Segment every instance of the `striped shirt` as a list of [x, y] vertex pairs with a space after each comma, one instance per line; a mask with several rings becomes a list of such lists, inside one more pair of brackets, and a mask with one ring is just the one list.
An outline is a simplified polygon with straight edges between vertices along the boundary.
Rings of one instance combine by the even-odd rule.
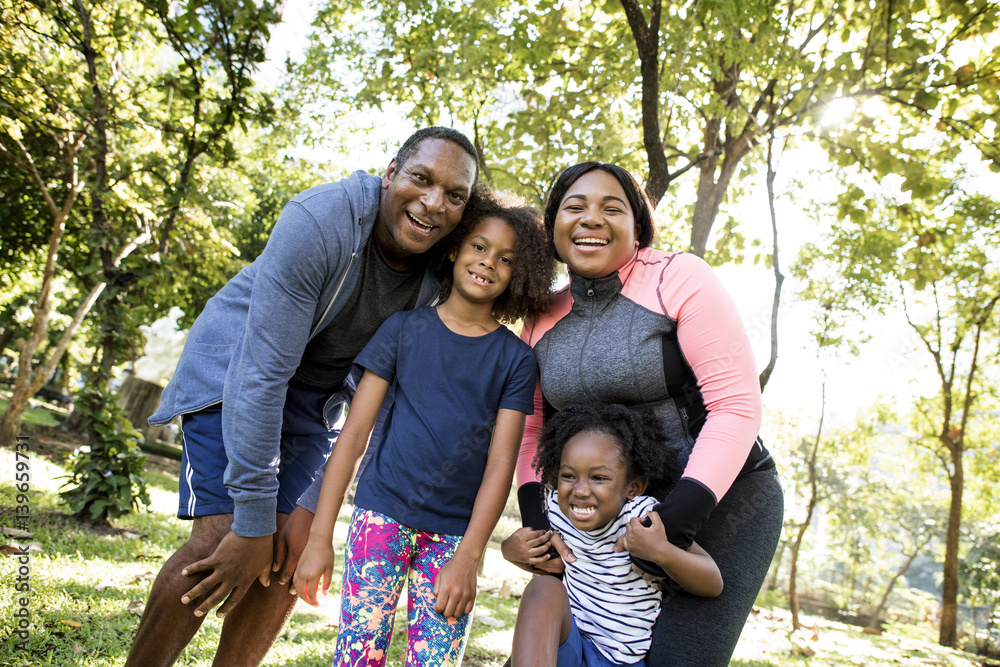
[[650, 496], [639, 496], [627, 501], [616, 519], [599, 530], [581, 531], [559, 510], [556, 490], [551, 490], [547, 498], [549, 518], [553, 528], [560, 532], [565, 542], [573, 551], [577, 561], [567, 564], [563, 580], [568, 593], [573, 616], [582, 634], [591, 640], [608, 659], [621, 664], [632, 664], [642, 659], [649, 650], [652, 627], [659, 612], [661, 593], [658, 587], [634, 572], [627, 552], [614, 553], [613, 548], [631, 518], [644, 516], [657, 501]]

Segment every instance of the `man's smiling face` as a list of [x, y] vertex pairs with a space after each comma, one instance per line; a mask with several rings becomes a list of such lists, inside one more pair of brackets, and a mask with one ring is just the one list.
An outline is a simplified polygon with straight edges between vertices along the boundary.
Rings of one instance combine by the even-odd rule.
[[476, 166], [474, 158], [454, 142], [437, 138], [427, 138], [420, 142], [416, 150], [400, 168], [393, 159], [382, 179], [382, 192], [375, 234], [385, 257], [391, 264], [404, 266], [412, 255], [424, 253], [453, 230], [460, 220], [474, 183]]

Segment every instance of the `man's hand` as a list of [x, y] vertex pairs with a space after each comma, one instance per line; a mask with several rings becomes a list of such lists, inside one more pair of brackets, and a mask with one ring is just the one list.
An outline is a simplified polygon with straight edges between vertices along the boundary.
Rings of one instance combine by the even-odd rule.
[[202, 616], [225, 599], [225, 603], [218, 609], [217, 616], [223, 617], [236, 606], [257, 578], [264, 587], [269, 584], [272, 549], [272, 536], [250, 537], [241, 537], [230, 531], [221, 541], [211, 556], [191, 564], [182, 571], [182, 575], [189, 576], [202, 572], [211, 571], [211, 573], [182, 596], [181, 602], [186, 605], [207, 594], [194, 611], [194, 616]]
[[275, 537], [272, 571], [277, 573], [278, 584], [286, 585], [292, 578], [300, 558], [307, 544], [314, 514], [304, 508], [296, 506], [283, 522], [279, 522], [278, 532]]
[[332, 580], [335, 561], [335, 555], [331, 539], [327, 540], [310, 539], [295, 569], [293, 583], [290, 589], [291, 594], [298, 594], [301, 599], [313, 606], [319, 606], [318, 595], [322, 586], [322, 595], [327, 596]]
[[477, 592], [477, 575], [478, 561], [458, 553], [456, 553], [439, 571], [434, 581], [433, 590], [436, 599], [433, 610], [447, 618], [455, 617], [472, 612]]

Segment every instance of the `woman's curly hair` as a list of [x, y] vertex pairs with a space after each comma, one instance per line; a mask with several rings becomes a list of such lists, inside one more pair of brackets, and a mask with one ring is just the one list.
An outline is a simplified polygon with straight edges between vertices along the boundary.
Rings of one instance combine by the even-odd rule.
[[565, 408], [547, 420], [540, 438], [536, 457], [533, 463], [544, 484], [550, 488], [556, 488], [563, 450], [567, 442], [581, 432], [597, 432], [609, 435], [619, 443], [620, 451], [630, 481], [639, 477], [645, 478], [647, 485], [645, 494], [661, 498], [676, 484], [683, 470], [683, 462], [666, 448], [664, 432], [657, 416], [649, 411], [629, 408], [619, 404], [593, 403], [576, 403]]
[[446, 247], [436, 265], [436, 273], [443, 285], [440, 297], [443, 301], [450, 294], [453, 282], [453, 262], [448, 258], [459, 250], [462, 242], [480, 222], [488, 218], [500, 218], [512, 228], [516, 236], [513, 269], [509, 286], [495, 301], [493, 315], [500, 321], [510, 323], [519, 319], [535, 317], [548, 307], [555, 270], [555, 262], [549, 248], [540, 212], [529, 205], [519, 196], [483, 185], [476, 185], [468, 201], [461, 222], [444, 243]]

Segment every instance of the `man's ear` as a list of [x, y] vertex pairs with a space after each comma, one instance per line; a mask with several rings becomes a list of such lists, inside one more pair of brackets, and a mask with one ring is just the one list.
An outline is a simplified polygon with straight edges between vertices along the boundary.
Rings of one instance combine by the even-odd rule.
[[628, 483], [628, 488], [627, 497], [629, 500], [641, 494], [646, 490], [647, 482], [645, 478], [640, 476]]
[[396, 161], [394, 157], [390, 162], [384, 175], [383, 174], [381, 185], [382, 189], [388, 189], [390, 183], [395, 176], [397, 169]]

